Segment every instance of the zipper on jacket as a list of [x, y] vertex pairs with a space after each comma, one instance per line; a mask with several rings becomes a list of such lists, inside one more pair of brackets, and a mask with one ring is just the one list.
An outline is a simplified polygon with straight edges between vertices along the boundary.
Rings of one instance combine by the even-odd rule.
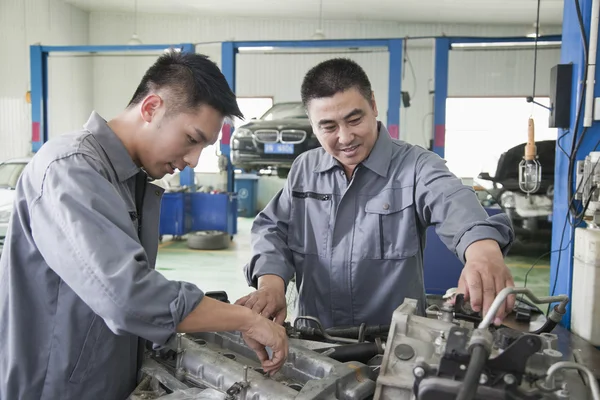
[[311, 198], [322, 201], [327, 201], [331, 199], [331, 195], [327, 194], [321, 194], [313, 192], [303, 192], [293, 191], [292, 194], [293, 197], [305, 199], [306, 198]]
[[381, 214], [379, 214], [379, 219], [380, 247], [380, 251], [381, 259], [384, 259], [384, 244], [383, 225], [383, 215]]

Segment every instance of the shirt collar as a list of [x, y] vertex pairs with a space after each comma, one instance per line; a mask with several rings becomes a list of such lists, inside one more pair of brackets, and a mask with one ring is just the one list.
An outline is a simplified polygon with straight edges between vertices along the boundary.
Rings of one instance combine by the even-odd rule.
[[335, 158], [325, 151], [320, 161], [317, 165], [314, 170], [315, 172], [320, 173], [328, 171], [337, 166], [341, 167], [341, 165]]
[[[375, 144], [368, 157], [361, 164], [379, 175], [385, 178], [387, 175], [393, 151], [392, 145], [392, 140], [385, 126], [380, 122], [378, 122], [378, 137]], [[332, 156], [329, 153], [325, 152], [314, 171], [320, 173], [328, 171], [337, 166], [341, 167], [341, 164]]]
[[84, 126], [84, 129], [90, 132], [97, 140], [105, 152], [120, 181], [125, 181], [138, 173], [141, 169], [136, 166], [123, 143], [100, 115], [94, 111], [90, 116], [87, 122]]
[[391, 161], [393, 150], [393, 141], [386, 127], [380, 122], [378, 122], [378, 138], [368, 157], [362, 163], [363, 165], [379, 175], [385, 178], [387, 177], [388, 171]]

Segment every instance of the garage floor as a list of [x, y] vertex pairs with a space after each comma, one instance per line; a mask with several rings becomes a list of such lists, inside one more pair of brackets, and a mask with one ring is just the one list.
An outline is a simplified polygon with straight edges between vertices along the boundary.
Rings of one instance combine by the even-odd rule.
[[[157, 269], [169, 279], [187, 281], [195, 284], [205, 291], [225, 290], [228, 294], [231, 303], [253, 290], [247, 286], [243, 273], [243, 267], [250, 257], [250, 230], [253, 219], [241, 218], [238, 221], [238, 232], [232, 245], [228, 250], [214, 251], [201, 251], [187, 249], [185, 241], [164, 241], [159, 247], [157, 263]], [[544, 296], [548, 294], [549, 282], [549, 257], [540, 261], [529, 275], [527, 285], [537, 296]], [[536, 254], [531, 256], [509, 256], [506, 261], [512, 272], [517, 286], [523, 286], [525, 276], [532, 263], [540, 256]]]

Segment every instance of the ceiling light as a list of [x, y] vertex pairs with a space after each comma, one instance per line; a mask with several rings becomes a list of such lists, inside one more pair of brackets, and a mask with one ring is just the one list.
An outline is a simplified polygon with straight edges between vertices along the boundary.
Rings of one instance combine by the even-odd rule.
[[[534, 42], [489, 42], [485, 43], [452, 43], [451, 46], [452, 49], [488, 49], [492, 48], [496, 49], [505, 48], [529, 48], [534, 46], [535, 44]], [[538, 47], [560, 47], [561, 43], [560, 41], [541, 41], [537, 43]]]
[[138, 35], [134, 33], [130, 39], [127, 44], [130, 45], [139, 45], [143, 44], [141, 40], [139, 39]]
[[313, 35], [312, 35], [311, 39], [314, 40], [321, 40], [325, 39], [325, 35], [322, 29], [317, 29]]
[[541, 29], [539, 29], [537, 23], [534, 23], [531, 30], [527, 31], [526, 36], [525, 34], [526, 37], [535, 39], [537, 34], [537, 36], [538, 38], [542, 36], [543, 34]]

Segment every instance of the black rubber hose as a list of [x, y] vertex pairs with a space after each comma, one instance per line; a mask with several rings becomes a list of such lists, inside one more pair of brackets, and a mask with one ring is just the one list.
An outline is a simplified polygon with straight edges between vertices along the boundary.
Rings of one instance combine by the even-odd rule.
[[374, 343], [363, 343], [343, 345], [330, 348], [315, 350], [320, 353], [325, 353], [327, 356], [340, 362], [348, 362], [353, 361], [365, 364], [374, 357], [379, 354], [378, 346]]
[[457, 397], [456, 400], [473, 400], [476, 394], [482, 372], [489, 355], [486, 349], [481, 345], [474, 345], [464, 380]]
[[550, 333], [556, 326], [558, 324], [550, 319], [547, 319], [542, 327], [530, 333], [538, 335], [542, 333]]
[[[543, 326], [537, 330], [529, 333], [536, 334], [549, 333], [555, 328], [558, 323], [554, 321], [550, 318], [547, 318]], [[566, 312], [566, 306], [567, 302], [562, 302], [554, 306], [553, 311], [553, 317], [559, 316], [559, 322]]]
[[[332, 327], [326, 329], [326, 333], [331, 336], [338, 337], [358, 339], [360, 328], [359, 326], [351, 326], [349, 327]], [[366, 326], [364, 330], [364, 336], [368, 337], [371, 336], [387, 335], [390, 329], [390, 325], [372, 325], [370, 326]]]

